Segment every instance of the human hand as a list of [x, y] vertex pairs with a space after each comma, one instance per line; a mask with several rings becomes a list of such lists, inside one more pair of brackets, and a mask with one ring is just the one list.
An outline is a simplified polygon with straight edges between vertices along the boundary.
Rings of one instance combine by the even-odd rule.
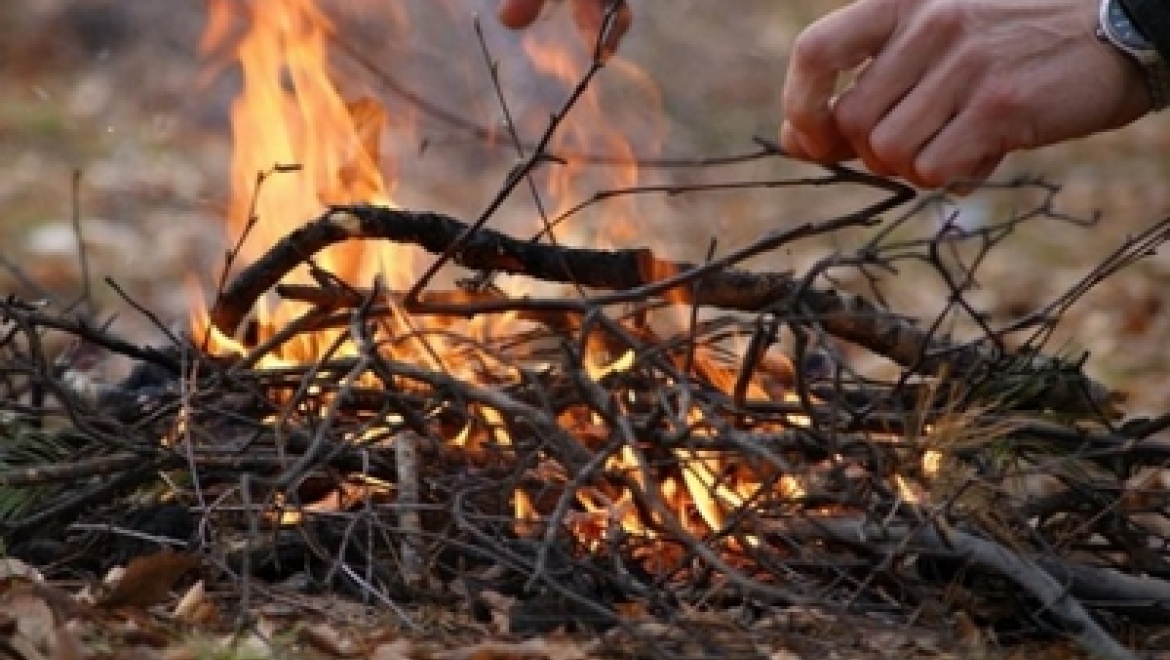
[[[793, 156], [820, 162], [836, 162], [858, 157], [876, 174], [899, 176], [922, 187], [939, 187], [960, 181], [970, 184], [986, 179], [1010, 151], [1034, 148], [1122, 126], [1150, 111], [1151, 101], [1139, 66], [1096, 37], [1097, 0], [859, 0], [810, 25], [797, 39], [792, 52], [783, 97], [786, 119], [781, 128], [781, 144]], [[839, 76], [857, 70], [853, 85], [835, 97]]]
[[[586, 44], [594, 44], [603, 25], [606, 13], [611, 3], [607, 0], [572, 0], [571, 4], [574, 20]], [[529, 26], [538, 18], [547, 0], [501, 0], [498, 9], [499, 20], [506, 26], [513, 29], [518, 29]], [[604, 53], [611, 54], [615, 51], [624, 35], [628, 30], [632, 21], [632, 13], [624, 0], [619, 0], [620, 4], [609, 32], [602, 46]]]

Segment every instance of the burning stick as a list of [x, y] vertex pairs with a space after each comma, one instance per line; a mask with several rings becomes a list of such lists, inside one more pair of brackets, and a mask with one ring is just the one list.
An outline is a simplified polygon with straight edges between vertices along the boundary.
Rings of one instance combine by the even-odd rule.
[[662, 296], [674, 302], [742, 311], [785, 310], [820, 325], [830, 334], [872, 350], [912, 372], [932, 376], [942, 373], [970, 379], [1000, 374], [992, 383], [999, 396], [1011, 396], [1024, 404], [1067, 412], [1111, 411], [1115, 396], [1109, 389], [1083, 375], [1076, 366], [1043, 356], [1007, 357], [989, 343], [954, 344], [858, 296], [816, 289], [805, 279], [786, 273], [754, 273], [730, 267], [735, 262], [806, 236], [872, 221], [875, 211], [871, 208], [818, 226], [806, 225], [775, 235], [704, 266], [660, 260], [647, 249], [603, 250], [567, 247], [519, 240], [485, 227], [470, 233], [466, 224], [443, 214], [370, 206], [339, 207], [291, 233], [240, 274], [215, 303], [210, 320], [223, 333], [233, 335], [259, 297], [310, 256], [331, 245], [350, 240], [382, 239], [415, 244], [433, 254], [453, 253], [455, 262], [467, 268], [521, 274], [549, 282], [570, 283], [619, 293], [578, 300], [492, 300], [470, 303], [446, 302], [417, 304], [410, 311], [466, 316], [515, 310], [556, 310], [583, 313], [592, 308]]

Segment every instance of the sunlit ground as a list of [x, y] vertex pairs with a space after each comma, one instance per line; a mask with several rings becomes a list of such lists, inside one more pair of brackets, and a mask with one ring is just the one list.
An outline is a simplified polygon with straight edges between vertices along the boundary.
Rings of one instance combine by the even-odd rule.
[[[162, 318], [182, 326], [189, 309], [182, 278], [192, 270], [210, 282], [225, 247], [221, 224], [226, 207], [230, 136], [226, 119], [239, 82], [228, 63], [201, 64], [197, 48], [204, 21], [202, 4], [139, 0], [46, 0], [0, 6], [0, 191], [1, 287], [25, 296], [68, 300], [83, 290], [72, 215], [78, 205], [95, 303], [103, 315], [118, 314], [118, 326], [138, 338], [159, 335], [101, 280], [109, 276]], [[626, 133], [636, 152], [675, 157], [713, 156], [750, 150], [752, 136], [771, 137], [780, 119], [778, 99], [787, 51], [798, 28], [835, 3], [740, 0], [733, 4], [691, 0], [635, 3], [638, 18], [618, 61], [602, 74], [608, 129]], [[998, 175], [1002, 180], [1029, 173], [1063, 185], [1060, 210], [1085, 217], [1099, 210], [1102, 223], [1092, 230], [1041, 222], [997, 249], [983, 271], [981, 300], [991, 313], [1008, 317], [1052, 299], [1078, 279], [1126, 237], [1170, 212], [1170, 188], [1164, 182], [1170, 159], [1170, 119], [1152, 116], [1124, 130], [1011, 158]], [[489, 0], [443, 3], [373, 1], [333, 4], [343, 39], [377, 66], [468, 123], [499, 127], [502, 115], [473, 28], [473, 9], [481, 10], [486, 44], [499, 65], [502, 90], [528, 139], [534, 139], [566, 88], [534, 73], [515, 36], [494, 25]], [[717, 251], [743, 244], [770, 228], [855, 209], [853, 191], [822, 189], [721, 193], [716, 195], [639, 199], [631, 213], [602, 206], [581, 217], [565, 236], [581, 244], [649, 245], [670, 258], [700, 259], [715, 238]], [[344, 55], [335, 59], [346, 94], [372, 96], [387, 105], [393, 119], [385, 150], [386, 168], [397, 170], [399, 203], [473, 218], [485, 205], [517, 156], [505, 139], [492, 146], [414, 107]], [[1163, 285], [1170, 277], [1170, 258], [1160, 255], [1115, 277], [1087, 296], [1068, 317], [1051, 348], [1066, 352], [1091, 351], [1090, 372], [1131, 392], [1133, 413], [1170, 409], [1170, 363], [1161, 346], [1169, 328]], [[649, 183], [808, 175], [816, 169], [773, 160], [740, 167], [692, 171], [642, 171], [639, 181]], [[494, 226], [524, 233], [536, 219], [531, 199], [522, 193], [499, 213]], [[1017, 203], [1001, 195], [977, 194], [963, 201], [964, 212], [977, 221], [1008, 212]], [[539, 26], [537, 35], [564, 45], [580, 66], [584, 53], [562, 16], [551, 16]], [[810, 246], [753, 262], [753, 268], [782, 270], [806, 265], [824, 252]], [[891, 290], [913, 312], [933, 293], [909, 283]], [[584, 177], [578, 199], [613, 184], [601, 169]], [[835, 244], [845, 250], [862, 236], [845, 234]], [[636, 84], [641, 76], [658, 85], [656, 94]], [[78, 196], [72, 194], [72, 173], [81, 172]], [[416, 123], [422, 135], [405, 132]]]

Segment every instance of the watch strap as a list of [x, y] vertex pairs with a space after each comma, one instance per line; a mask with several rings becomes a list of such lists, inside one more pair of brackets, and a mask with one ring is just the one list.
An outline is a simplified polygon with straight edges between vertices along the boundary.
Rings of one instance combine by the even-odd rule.
[[1154, 111], [1160, 111], [1170, 106], [1170, 66], [1164, 58], [1159, 57], [1154, 61], [1143, 65], [1146, 69], [1146, 78]]
[[1138, 31], [1151, 43], [1161, 56], [1164, 61], [1170, 62], [1170, 3], [1165, 0], [1119, 0], [1122, 7], [1133, 22]]

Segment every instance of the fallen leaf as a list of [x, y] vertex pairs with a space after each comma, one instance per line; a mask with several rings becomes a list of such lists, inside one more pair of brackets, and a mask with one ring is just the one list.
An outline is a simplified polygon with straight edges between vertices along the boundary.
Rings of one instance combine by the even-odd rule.
[[511, 619], [510, 610], [516, 604], [516, 599], [512, 598], [491, 590], [486, 590], [479, 594], [480, 600], [488, 606], [489, 610], [491, 623], [498, 633], [505, 633], [509, 631]]
[[196, 612], [198, 608], [205, 600], [205, 586], [203, 581], [199, 580], [187, 590], [176, 605], [173, 611], [173, 615], [180, 620], [187, 620]]
[[15, 624], [15, 632], [12, 637], [23, 640], [30, 647], [43, 650], [50, 648], [57, 625], [50, 605], [42, 598], [28, 591], [9, 593], [0, 605], [11, 617]]
[[328, 656], [338, 658], [345, 658], [355, 656], [356, 646], [352, 641], [347, 639], [335, 628], [329, 624], [321, 623], [306, 626], [300, 630], [299, 638], [305, 644]]
[[188, 589], [179, 600], [174, 609], [173, 616], [178, 620], [188, 624], [208, 626], [218, 622], [220, 618], [219, 610], [215, 603], [207, 599], [205, 583], [200, 579]]
[[528, 640], [521, 642], [485, 641], [463, 648], [432, 653], [432, 657], [439, 660], [587, 660], [594, 649], [595, 643], [587, 643], [582, 646], [568, 640], [542, 638]]
[[36, 569], [28, 565], [19, 559], [12, 557], [0, 558], [0, 580], [6, 580], [12, 578], [18, 578], [40, 582], [44, 581], [43, 575]]
[[964, 647], [972, 649], [977, 649], [982, 648], [985, 644], [985, 639], [982, 631], [966, 612], [960, 611], [955, 615], [954, 628], [954, 632], [956, 637]]
[[192, 555], [177, 553], [167, 549], [152, 555], [140, 556], [132, 560], [121, 577], [107, 594], [98, 600], [99, 605], [107, 607], [129, 606], [148, 607], [165, 601], [169, 596], [171, 590], [182, 576], [199, 566], [200, 559]]
[[58, 625], [54, 632], [53, 643], [53, 660], [81, 660], [87, 656], [80, 641], [74, 631], [67, 626], [63, 625]]
[[635, 602], [616, 603], [614, 607], [622, 618], [627, 620], [644, 619], [650, 617], [649, 612], [644, 602], [634, 601]]
[[400, 660], [411, 657], [414, 646], [413, 642], [405, 639], [399, 639], [392, 642], [380, 645], [376, 648], [371, 656], [371, 660]]

